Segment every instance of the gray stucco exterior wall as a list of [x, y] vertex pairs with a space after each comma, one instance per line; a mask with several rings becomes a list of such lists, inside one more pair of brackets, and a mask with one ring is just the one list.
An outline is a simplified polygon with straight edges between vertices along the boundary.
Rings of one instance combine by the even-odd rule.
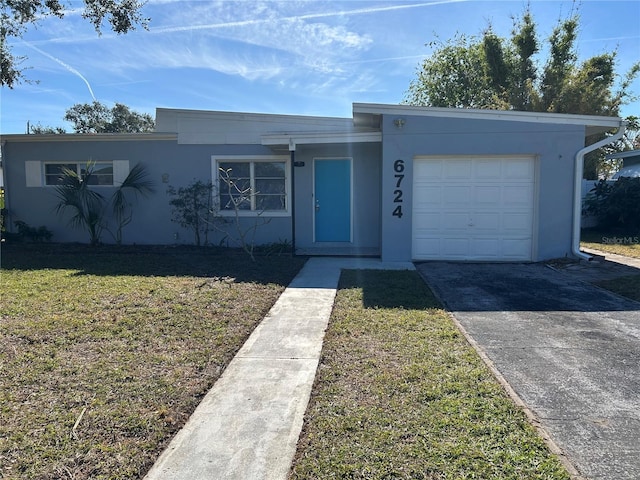
[[[419, 168], [429, 164], [428, 159], [454, 160], [460, 157], [500, 159], [474, 163], [477, 172], [486, 172], [485, 165], [499, 165], [502, 172], [516, 164], [503, 159], [526, 157], [526, 186], [525, 213], [518, 218], [526, 233], [507, 239], [525, 253], [515, 258], [537, 261], [571, 255], [575, 165], [575, 154], [583, 147], [586, 129], [616, 124], [608, 119], [522, 112], [495, 112], [434, 109], [397, 106], [358, 105], [354, 109], [354, 120], [212, 112], [160, 111], [160, 118], [176, 128], [176, 133], [103, 136], [9, 136], [3, 143], [3, 161], [10, 221], [22, 220], [34, 227], [45, 226], [53, 232], [55, 242], [88, 242], [88, 233], [68, 226], [69, 217], [56, 214], [55, 187], [34, 186], [34, 162], [55, 162], [120, 161], [121, 171], [143, 162], [156, 189], [149, 198], [138, 198], [133, 210], [133, 221], [123, 229], [123, 244], [194, 244], [194, 234], [172, 221], [167, 187], [186, 187], [195, 180], [207, 182], [216, 176], [212, 159], [226, 161], [234, 158], [259, 161], [276, 157], [287, 160], [288, 210], [261, 214], [270, 221], [256, 230], [255, 244], [292, 241], [295, 233], [296, 247], [306, 253], [380, 255], [383, 261], [402, 262], [413, 260], [413, 234], [414, 168], [417, 156], [426, 159]], [[490, 233], [467, 229], [465, 220], [452, 229], [428, 236], [421, 233], [468, 214], [449, 210], [450, 203], [440, 202], [435, 212], [416, 210], [421, 222], [419, 245], [449, 245], [452, 240], [475, 248], [494, 233], [495, 244], [506, 244], [497, 227]], [[351, 159], [349, 202], [336, 194], [335, 170], [325, 177], [323, 198], [338, 199], [321, 214], [323, 234], [338, 224], [342, 233], [318, 236], [335, 242], [317, 242], [315, 237], [314, 163], [322, 159]], [[514, 225], [503, 219], [510, 214], [503, 208], [513, 197], [501, 194], [500, 186], [509, 187], [509, 181], [497, 176], [500, 183], [492, 200], [492, 224]], [[350, 210], [350, 241], [345, 241], [345, 222], [337, 222], [337, 216], [325, 216], [325, 211], [343, 212], [342, 205]], [[436, 190], [444, 199], [441, 189], [423, 185], [437, 182], [438, 174], [422, 174], [420, 195]], [[208, 244], [236, 246], [224, 233], [209, 232]], [[240, 224], [245, 230], [256, 222], [256, 216], [243, 216]], [[515, 255], [484, 257], [473, 254], [453, 258], [493, 258], [507, 260]], [[107, 198], [113, 194], [114, 187], [94, 187]], [[416, 258], [439, 258], [440, 253], [423, 255], [416, 246]], [[101, 241], [111, 244], [116, 239], [105, 230]], [[290, 165], [289, 147], [293, 149], [297, 166]], [[476, 185], [462, 185], [469, 193]], [[343, 167], [345, 162], [332, 162]]]
[[329, 145], [314, 145], [300, 146], [295, 153], [296, 162], [304, 162], [304, 166], [295, 167], [296, 189], [295, 193], [296, 211], [296, 246], [300, 248], [311, 248], [320, 246], [313, 239], [314, 204], [313, 193], [314, 193], [313, 178], [314, 159], [343, 158], [352, 158], [353, 185], [352, 200], [353, 247], [372, 249], [379, 253], [381, 236], [380, 212], [381, 160], [381, 147], [379, 143], [359, 143], [355, 144]]
[[[382, 119], [382, 207], [381, 216], [382, 250], [381, 256], [383, 261], [409, 261], [412, 256], [412, 209], [413, 160], [416, 156], [509, 155], [531, 155], [536, 157], [536, 179], [533, 261], [571, 255], [572, 205], [575, 154], [584, 144], [584, 127], [572, 125], [550, 125], [538, 123], [520, 123], [497, 120], [489, 121], [408, 116], [400, 129], [394, 123], [396, 116], [384, 115]], [[391, 214], [397, 205], [394, 201], [397, 180], [394, 176], [394, 161], [404, 159], [403, 200], [404, 215], [400, 218]]]
[[[155, 187], [155, 192], [147, 198], [139, 197], [133, 208], [133, 221], [123, 229], [123, 244], [194, 244], [194, 234], [171, 221], [171, 209], [167, 189], [169, 185], [176, 187], [186, 186], [195, 180], [210, 181], [212, 177], [212, 155], [273, 155], [272, 150], [260, 145], [178, 145], [175, 140], [77, 141], [56, 141], [50, 142], [7, 142], [3, 148], [6, 180], [8, 185], [7, 194], [10, 222], [21, 220], [34, 227], [45, 226], [54, 233], [53, 240], [57, 242], [88, 242], [87, 232], [69, 227], [69, 215], [59, 216], [55, 210], [57, 202], [54, 186], [26, 187], [25, 161], [63, 161], [84, 163], [90, 160], [128, 160], [131, 168], [138, 163], [144, 164]], [[269, 223], [259, 228], [258, 243], [269, 243], [287, 239], [291, 242], [291, 216], [273, 217]], [[112, 187], [95, 187], [104, 197], [109, 198], [116, 189]], [[216, 245], [222, 240], [223, 234], [210, 232], [209, 243]], [[102, 236], [103, 243], [113, 243], [115, 238], [106, 230]], [[247, 227], [255, 219], [247, 218], [242, 220]]]

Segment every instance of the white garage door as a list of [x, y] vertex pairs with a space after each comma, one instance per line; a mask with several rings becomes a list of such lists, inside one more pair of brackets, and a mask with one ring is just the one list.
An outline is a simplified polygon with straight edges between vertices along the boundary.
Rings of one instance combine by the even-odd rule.
[[534, 158], [528, 157], [505, 158], [501, 157], [482, 158], [478, 157], [446, 158], [416, 157], [414, 162], [412, 249], [413, 258], [417, 260], [471, 260], [494, 261], [527, 261], [532, 259], [535, 163]]

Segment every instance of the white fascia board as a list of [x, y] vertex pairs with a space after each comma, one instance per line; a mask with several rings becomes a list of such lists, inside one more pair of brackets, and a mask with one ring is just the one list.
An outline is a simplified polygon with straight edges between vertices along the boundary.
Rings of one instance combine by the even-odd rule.
[[400, 105], [353, 103], [353, 110], [354, 121], [358, 124], [355, 118], [359, 115], [396, 115], [475, 119], [484, 120], [498, 120], [522, 122], [573, 125], [585, 126], [594, 133], [620, 127], [624, 121], [620, 118], [614, 117], [536, 112], [452, 108], [426, 107]]
[[316, 124], [341, 126], [345, 123], [351, 123], [351, 118], [343, 117], [327, 117], [302, 115], [262, 113], [243, 112], [202, 110], [178, 109], [160, 108], [159, 106], [156, 110], [156, 116], [179, 117], [185, 117], [232, 121], [257, 122], [264, 122], [268, 123], [281, 122], [305, 123]]
[[111, 134], [107, 133], [91, 134], [9, 134], [0, 136], [0, 140], [12, 143], [47, 142], [75, 142], [104, 141], [177, 141], [177, 133], [157, 133], [119, 133]]
[[270, 134], [261, 136], [263, 146], [275, 146], [288, 145], [295, 150], [295, 145], [316, 144], [364, 143], [374, 143], [382, 141], [382, 135], [380, 131], [373, 131], [369, 132], [345, 132], [327, 133], [323, 132], [317, 133]]

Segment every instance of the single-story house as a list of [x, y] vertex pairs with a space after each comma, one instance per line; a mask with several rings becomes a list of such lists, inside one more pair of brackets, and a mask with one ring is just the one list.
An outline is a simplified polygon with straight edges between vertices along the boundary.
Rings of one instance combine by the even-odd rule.
[[[86, 232], [68, 227], [69, 216], [57, 215], [55, 191], [61, 164], [80, 169], [91, 159], [102, 176], [96, 189], [108, 196], [135, 164], [143, 163], [156, 186], [154, 195], [136, 202], [132, 222], [123, 229], [123, 244], [170, 244], [193, 243], [193, 235], [172, 220], [167, 188], [186, 186], [198, 179], [219, 186], [220, 168], [251, 189], [252, 195], [237, 213], [246, 227], [264, 219], [270, 220], [256, 229], [255, 244], [287, 241], [301, 254], [371, 255], [386, 261], [434, 260], [473, 261], [540, 261], [579, 253], [582, 160], [586, 153], [622, 136], [625, 124], [620, 118], [507, 111], [415, 107], [401, 105], [353, 104], [353, 118], [341, 118], [185, 110], [157, 108], [155, 132], [146, 134], [46, 135], [2, 135], [2, 156], [10, 222], [21, 220], [34, 227], [45, 225], [59, 242], [88, 242]], [[220, 216], [235, 216], [235, 210], [228, 208], [229, 193], [222, 188], [213, 192]], [[586, 135], [613, 130], [617, 132], [600, 143], [584, 148]], [[223, 238], [211, 232], [208, 242], [216, 245]]]
[[640, 149], [636, 149], [612, 154], [606, 156], [607, 159], [622, 159], [622, 168], [636, 165], [640, 165]]

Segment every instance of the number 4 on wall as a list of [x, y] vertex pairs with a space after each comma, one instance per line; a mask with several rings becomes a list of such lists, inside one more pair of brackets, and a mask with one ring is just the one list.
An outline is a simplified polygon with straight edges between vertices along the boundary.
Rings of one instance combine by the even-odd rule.
[[395, 174], [394, 176], [396, 180], [396, 188], [394, 191], [394, 197], [393, 202], [401, 204], [396, 206], [392, 213], [392, 215], [402, 219], [403, 214], [402, 209], [403, 195], [403, 191], [401, 188], [401, 184], [404, 177], [404, 173], [403, 173], [405, 169], [404, 160], [398, 159], [394, 162], [393, 167]]

